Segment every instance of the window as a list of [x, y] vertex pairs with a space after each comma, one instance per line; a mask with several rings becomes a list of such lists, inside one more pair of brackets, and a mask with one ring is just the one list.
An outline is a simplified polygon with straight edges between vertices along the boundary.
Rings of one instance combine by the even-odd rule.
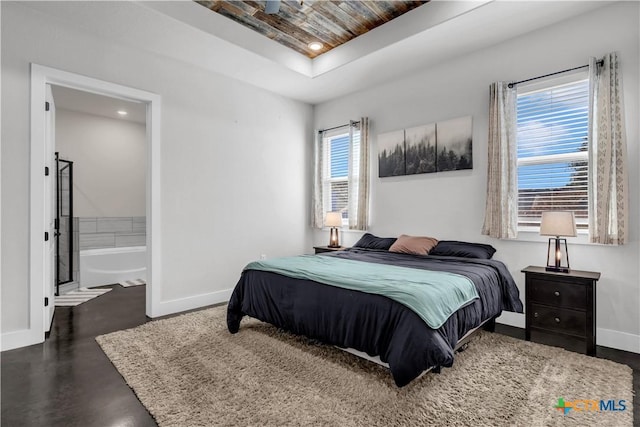
[[[349, 196], [357, 193], [359, 169], [360, 131], [353, 125], [353, 140], [350, 144], [349, 125], [329, 131], [325, 131], [323, 135], [323, 163], [322, 167], [323, 207], [323, 212], [341, 211], [344, 225], [348, 225], [349, 214], [356, 215], [357, 203], [349, 203]], [[355, 179], [349, 180], [350, 172]], [[349, 189], [350, 181], [353, 188]]]
[[570, 76], [571, 81], [551, 84], [546, 81], [546, 87], [535, 86], [519, 87], [517, 97], [518, 193], [518, 226], [521, 230], [530, 227], [539, 227], [542, 210], [574, 210], [578, 229], [588, 229], [588, 173], [589, 81], [586, 74]]

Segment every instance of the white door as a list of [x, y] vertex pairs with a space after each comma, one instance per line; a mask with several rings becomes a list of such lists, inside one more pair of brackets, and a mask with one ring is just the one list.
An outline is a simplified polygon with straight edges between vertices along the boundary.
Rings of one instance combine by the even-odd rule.
[[46, 244], [44, 266], [44, 291], [45, 301], [49, 303], [44, 307], [45, 312], [44, 321], [44, 331], [49, 333], [55, 309], [56, 261], [56, 243], [57, 239], [55, 223], [57, 206], [56, 201], [56, 186], [57, 166], [55, 160], [55, 106], [51, 86], [46, 84], [45, 125], [45, 167], [48, 168], [48, 175], [45, 176], [45, 210], [44, 214], [45, 226], [45, 232], [48, 233], [48, 239], [43, 243]]

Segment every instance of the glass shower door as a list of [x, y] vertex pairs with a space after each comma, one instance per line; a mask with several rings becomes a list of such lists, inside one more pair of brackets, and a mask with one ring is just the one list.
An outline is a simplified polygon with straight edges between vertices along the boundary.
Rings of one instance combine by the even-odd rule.
[[56, 186], [57, 190], [56, 227], [56, 295], [59, 295], [59, 286], [66, 283], [73, 281], [73, 195], [72, 191], [73, 177], [73, 162], [61, 159], [56, 151], [56, 163], [57, 167]]

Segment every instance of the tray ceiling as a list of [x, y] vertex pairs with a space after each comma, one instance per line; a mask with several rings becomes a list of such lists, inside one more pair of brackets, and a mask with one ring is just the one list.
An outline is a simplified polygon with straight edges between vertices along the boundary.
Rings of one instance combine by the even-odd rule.
[[[603, 18], [608, 16], [610, 3], [605, 1], [565, 1], [551, 2], [519, 1], [432, 1], [314, 59], [310, 59], [217, 13], [213, 13], [191, 0], [173, 1], [69, 2], [6, 2], [19, 10], [48, 19], [56, 19], [68, 27], [70, 34], [88, 34], [132, 49], [170, 59], [167, 66], [176, 61], [306, 103], [319, 105], [355, 92], [385, 85], [470, 54], [477, 56], [479, 67], [500, 67], [484, 57], [483, 50], [567, 20], [568, 30], [575, 31], [573, 18], [586, 13], [596, 19], [595, 11], [602, 8]], [[531, 48], [544, 49], [548, 40], [539, 32], [541, 42]], [[541, 75], [544, 71], [545, 64], [537, 64]], [[471, 79], [475, 72], [467, 70]], [[421, 96], [417, 86], [416, 96]]]
[[[216, 0], [202, 1], [198, 0], [197, 3], [308, 57], [313, 58], [347, 42], [428, 2], [429, 1], [403, 1], [393, 0], [389, 1], [321, 0], [284, 0], [279, 2], [279, 11], [273, 15], [265, 13], [265, 1], [226, 1]], [[313, 42], [322, 42], [322, 49], [315, 51], [308, 46]]]

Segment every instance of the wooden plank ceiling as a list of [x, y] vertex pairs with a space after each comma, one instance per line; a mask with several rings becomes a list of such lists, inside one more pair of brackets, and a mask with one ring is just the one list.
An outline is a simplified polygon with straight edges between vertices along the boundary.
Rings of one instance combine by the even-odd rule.
[[[355, 38], [429, 1], [400, 1], [396, 0], [384, 1], [326, 0], [281, 0], [278, 14], [265, 14], [265, 1], [225, 1], [217, 0], [203, 1], [197, 0], [196, 2], [261, 34], [308, 57], [313, 58]], [[307, 46], [313, 42], [321, 42], [324, 46], [316, 52]]]

